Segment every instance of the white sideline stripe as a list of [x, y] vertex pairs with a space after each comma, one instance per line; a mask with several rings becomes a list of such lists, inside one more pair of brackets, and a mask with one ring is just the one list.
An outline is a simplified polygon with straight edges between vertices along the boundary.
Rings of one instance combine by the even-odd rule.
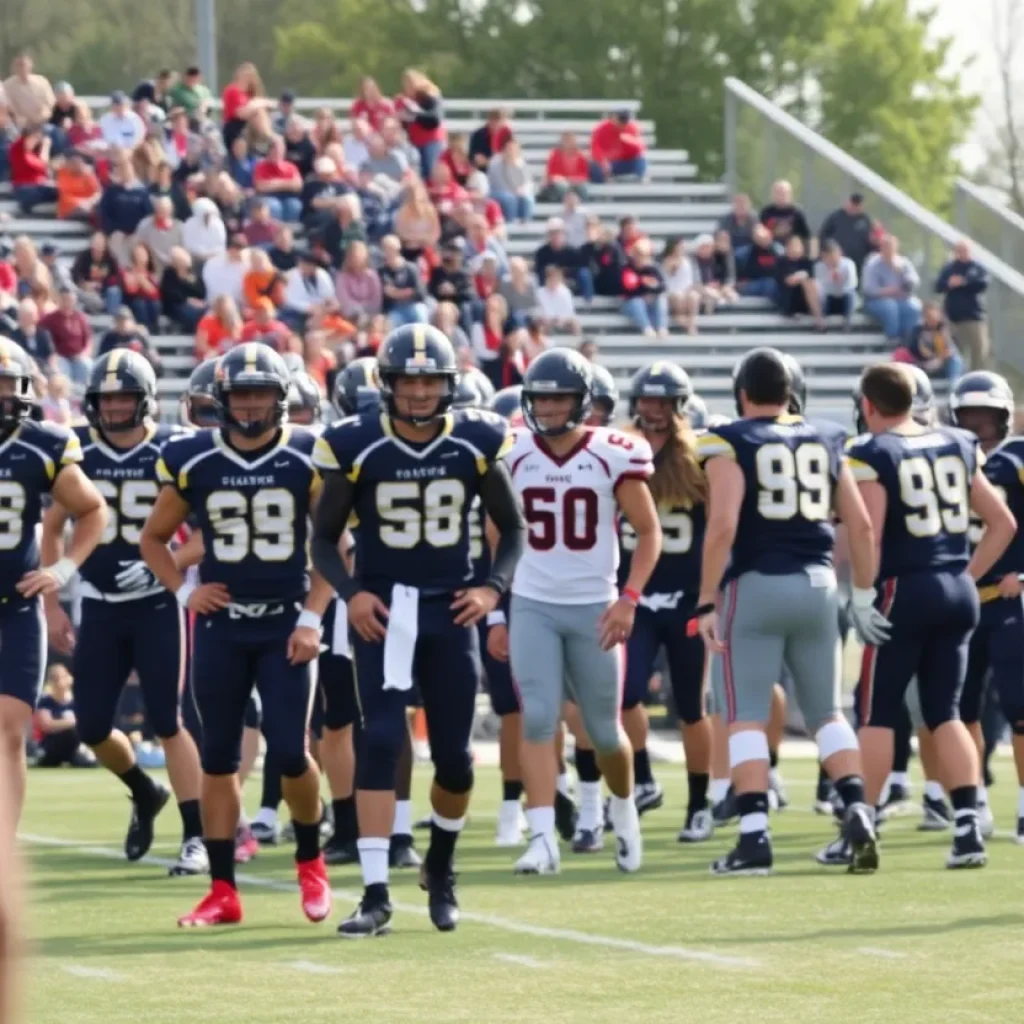
[[281, 965], [295, 970], [311, 974], [322, 975], [338, 975], [346, 973], [345, 969], [322, 964], [308, 960], [296, 960], [298, 961], [287, 962]]
[[[463, 921], [513, 933], [621, 951], [645, 956], [705, 963], [714, 966], [730, 968], [757, 967], [761, 963], [750, 957], [729, 955], [677, 946], [662, 946], [609, 936], [535, 925], [498, 916], [463, 911], [461, 917]], [[119, 860], [124, 859], [121, 851], [103, 847], [83, 846], [76, 841], [35, 834], [19, 833], [19, 840], [32, 845], [71, 849], [83, 855]], [[238, 872], [236, 879], [239, 884], [286, 892], [297, 892], [296, 884]], [[394, 910], [425, 916], [428, 910], [420, 905], [393, 903]], [[173, 867], [174, 860], [146, 856], [136, 863], [165, 867]], [[356, 901], [361, 895], [350, 890], [332, 889], [332, 894], [339, 899]]]
[[122, 976], [111, 970], [103, 968], [93, 968], [81, 965], [73, 964], [65, 964], [60, 966], [64, 972], [76, 977], [94, 980], [113, 981], [119, 980]]
[[899, 960], [907, 958], [908, 954], [892, 950], [876, 947], [859, 947], [856, 952], [864, 955], [878, 958], [894, 960]]
[[548, 965], [530, 956], [505, 953], [495, 953], [493, 957], [501, 961], [532, 969], [542, 969], [548, 966]]

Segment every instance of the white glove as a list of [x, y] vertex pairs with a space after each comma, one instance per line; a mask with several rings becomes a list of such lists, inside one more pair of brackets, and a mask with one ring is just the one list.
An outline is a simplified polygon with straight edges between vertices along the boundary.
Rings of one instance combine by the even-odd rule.
[[873, 646], [878, 646], [890, 640], [891, 623], [873, 606], [877, 596], [873, 588], [855, 588], [852, 592], [852, 597], [848, 609], [854, 628], [863, 643]]
[[115, 580], [120, 591], [124, 593], [142, 592], [153, 588], [156, 584], [155, 577], [144, 561], [139, 560], [129, 561], [121, 560], [119, 564], [123, 570], [115, 575]]

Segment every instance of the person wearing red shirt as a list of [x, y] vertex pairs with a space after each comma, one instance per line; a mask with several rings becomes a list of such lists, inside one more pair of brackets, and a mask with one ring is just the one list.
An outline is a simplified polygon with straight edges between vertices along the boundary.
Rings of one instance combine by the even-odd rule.
[[371, 77], [364, 77], [361, 82], [357, 96], [351, 106], [349, 115], [352, 120], [362, 118], [368, 121], [374, 132], [379, 132], [383, 123], [387, 118], [394, 117], [396, 113], [394, 103], [389, 99], [383, 96], [377, 82]]
[[252, 306], [253, 316], [242, 325], [241, 342], [259, 341], [270, 345], [281, 354], [289, 350], [292, 333], [288, 327], [275, 316], [276, 310], [272, 300], [265, 296], [258, 299]]
[[442, 96], [437, 86], [422, 73], [413, 69], [407, 69], [402, 75], [402, 92], [395, 100], [396, 114], [404, 126], [410, 143], [415, 147], [420, 157], [420, 173], [423, 181], [429, 181], [433, 167], [443, 152], [447, 136], [443, 121]]
[[505, 143], [513, 134], [508, 110], [496, 108], [488, 113], [486, 123], [471, 134], [469, 148], [469, 159], [477, 168], [486, 171], [492, 157], [502, 149]]
[[575, 134], [568, 132], [561, 137], [559, 145], [551, 150], [547, 161], [543, 187], [537, 198], [543, 202], [563, 201], [567, 192], [572, 188], [583, 199], [587, 198], [586, 184], [593, 173], [591, 162], [583, 151], [578, 148]]
[[591, 169], [591, 181], [604, 182], [610, 178], [628, 176], [644, 179], [647, 173], [646, 146], [642, 138], [639, 125], [634, 121], [630, 109], [618, 111], [614, 118], [609, 117], [599, 123], [593, 131], [591, 141], [591, 155], [594, 163]]
[[442, 217], [450, 216], [456, 204], [468, 200], [468, 195], [464, 188], [453, 180], [448, 166], [443, 160], [439, 160], [434, 166], [430, 182], [428, 186], [428, 194]]
[[251, 126], [256, 134], [267, 138], [273, 133], [269, 111], [274, 102], [267, 99], [259, 73], [253, 64], [247, 62], [239, 65], [231, 82], [222, 91], [222, 132], [226, 149], [230, 151], [234, 139]]
[[463, 133], [453, 133], [449, 138], [448, 147], [441, 156], [441, 161], [446, 165], [453, 180], [458, 184], [465, 187], [474, 169], [469, 157], [467, 149], [467, 136]]
[[490, 234], [500, 239], [504, 239], [506, 235], [505, 219], [500, 204], [488, 195], [489, 183], [485, 175], [481, 172], [474, 172], [467, 184], [467, 191], [473, 214], [485, 217]]
[[56, 201], [58, 193], [56, 187], [50, 178], [49, 169], [50, 141], [37, 125], [27, 125], [20, 136], [10, 147], [9, 154], [10, 176], [14, 197], [21, 212], [28, 215], [35, 206]]
[[284, 143], [276, 137], [270, 147], [267, 158], [257, 162], [253, 174], [254, 188], [266, 204], [272, 220], [288, 223], [296, 223], [301, 220], [302, 206], [300, 195], [303, 185], [302, 176], [297, 166], [284, 158]]
[[58, 308], [45, 316], [39, 326], [48, 331], [53, 341], [59, 371], [72, 380], [78, 392], [84, 392], [91, 367], [92, 333], [89, 321], [77, 307], [77, 296], [74, 287], [60, 288]]

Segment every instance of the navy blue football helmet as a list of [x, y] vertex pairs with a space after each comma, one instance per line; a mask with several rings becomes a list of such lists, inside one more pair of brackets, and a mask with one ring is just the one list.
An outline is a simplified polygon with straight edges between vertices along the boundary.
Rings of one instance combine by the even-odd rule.
[[631, 419], [637, 418], [637, 404], [641, 398], [651, 398], [672, 400], [673, 412], [678, 415], [682, 415], [686, 404], [693, 393], [689, 376], [679, 365], [667, 360], [658, 360], [642, 368], [636, 372], [630, 382], [629, 401], [629, 414]]
[[[256, 342], [248, 342], [231, 349], [217, 361], [213, 393], [221, 423], [247, 437], [258, 437], [283, 423], [287, 417], [290, 374], [281, 356], [270, 346]], [[276, 401], [268, 414], [263, 419], [240, 421], [230, 412], [229, 397], [232, 392], [269, 390], [276, 395]]]
[[9, 433], [32, 414], [35, 404], [34, 380], [35, 370], [33, 360], [22, 348], [9, 338], [0, 336], [0, 379], [11, 380], [15, 383], [10, 394], [0, 394], [0, 433]]
[[516, 385], [499, 390], [492, 399], [489, 406], [491, 410], [507, 420], [512, 420], [516, 415], [521, 413], [522, 407], [522, 385]]
[[[93, 428], [107, 435], [130, 432], [155, 416], [157, 411], [157, 382], [155, 373], [149, 361], [139, 353], [127, 348], [116, 348], [99, 357], [91, 367], [85, 394], [84, 412], [87, 420]], [[136, 399], [134, 411], [126, 418], [114, 420], [105, 419], [100, 413], [100, 399], [105, 395], [133, 395]]]
[[612, 423], [619, 398], [619, 394], [617, 384], [607, 368], [595, 362], [592, 366], [593, 375], [592, 392], [592, 399], [593, 415], [600, 416], [600, 426], [608, 426]]
[[[584, 423], [589, 415], [592, 403], [593, 365], [578, 352], [564, 348], [554, 348], [544, 352], [531, 363], [524, 377], [522, 395], [522, 408], [525, 423], [532, 432], [543, 437], [558, 436], [569, 432]], [[537, 419], [534, 408], [535, 401], [540, 397], [573, 395], [574, 403], [564, 423], [556, 427], [545, 427]]]
[[311, 426], [320, 423], [322, 418], [321, 397], [319, 387], [309, 374], [303, 371], [292, 373], [288, 390], [288, 418], [290, 422], [304, 426]]
[[377, 361], [374, 357], [362, 357], [348, 364], [337, 374], [334, 385], [333, 405], [341, 416], [351, 416], [379, 409], [381, 399], [380, 380]]
[[[418, 426], [423, 426], [436, 420], [446, 413], [454, 401], [458, 374], [457, 362], [453, 346], [444, 333], [432, 326], [424, 324], [409, 324], [391, 331], [381, 346], [377, 358], [381, 384], [381, 392], [389, 417]], [[442, 377], [446, 387], [431, 414], [417, 417], [400, 414], [395, 401], [395, 384], [400, 377]]]
[[988, 371], [973, 371], [966, 374], [956, 383], [949, 399], [950, 416], [954, 425], [961, 426], [960, 413], [965, 410], [976, 409], [990, 410], [996, 421], [996, 437], [1001, 440], [1009, 434], [1015, 407], [1013, 392], [1007, 380], [999, 374]]
[[183, 396], [183, 418], [186, 423], [197, 428], [207, 428], [219, 426], [220, 420], [213, 392], [218, 357], [211, 357], [197, 365], [190, 376], [186, 390]]
[[791, 381], [788, 413], [796, 415], [804, 415], [806, 411], [808, 393], [805, 373], [800, 363], [790, 353], [783, 353], [783, 357], [790, 374]]
[[709, 413], [705, 402], [698, 394], [692, 394], [683, 407], [683, 414], [687, 419], [693, 431], [699, 431], [707, 429], [709, 420]]

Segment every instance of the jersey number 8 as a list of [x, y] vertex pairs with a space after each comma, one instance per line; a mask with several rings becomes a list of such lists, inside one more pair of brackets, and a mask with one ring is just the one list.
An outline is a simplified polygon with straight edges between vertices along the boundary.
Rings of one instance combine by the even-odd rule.
[[384, 482], [377, 485], [376, 494], [377, 512], [381, 520], [379, 535], [382, 542], [391, 548], [409, 550], [424, 540], [432, 547], [443, 548], [455, 546], [462, 539], [463, 517], [466, 495], [464, 483], [456, 479], [436, 479], [423, 484], [416, 481]]
[[756, 459], [757, 476], [760, 489], [758, 496], [758, 511], [767, 520], [789, 520], [799, 515], [806, 520], [816, 522], [827, 521], [831, 515], [831, 491], [828, 453], [824, 445], [817, 443], [806, 443], [798, 446], [795, 452], [783, 443], [768, 443], [758, 449]]
[[20, 484], [12, 481], [0, 482], [0, 551], [14, 550], [21, 542], [23, 534], [23, 522], [26, 504], [26, 495], [24, 487]]
[[933, 464], [925, 457], [919, 456], [904, 459], [899, 465], [900, 498], [906, 507], [916, 510], [905, 515], [906, 529], [913, 537], [934, 537], [944, 529], [949, 534], [964, 534], [969, 528], [969, 506], [967, 468], [962, 458], [952, 455], [938, 457]]
[[250, 553], [263, 561], [274, 562], [287, 561], [295, 553], [296, 539], [295, 499], [292, 493], [283, 488], [269, 488], [255, 493], [250, 501], [242, 491], [232, 490], [215, 491], [208, 496], [206, 508], [211, 526], [216, 536], [212, 544], [214, 557], [221, 563], [239, 563]]

